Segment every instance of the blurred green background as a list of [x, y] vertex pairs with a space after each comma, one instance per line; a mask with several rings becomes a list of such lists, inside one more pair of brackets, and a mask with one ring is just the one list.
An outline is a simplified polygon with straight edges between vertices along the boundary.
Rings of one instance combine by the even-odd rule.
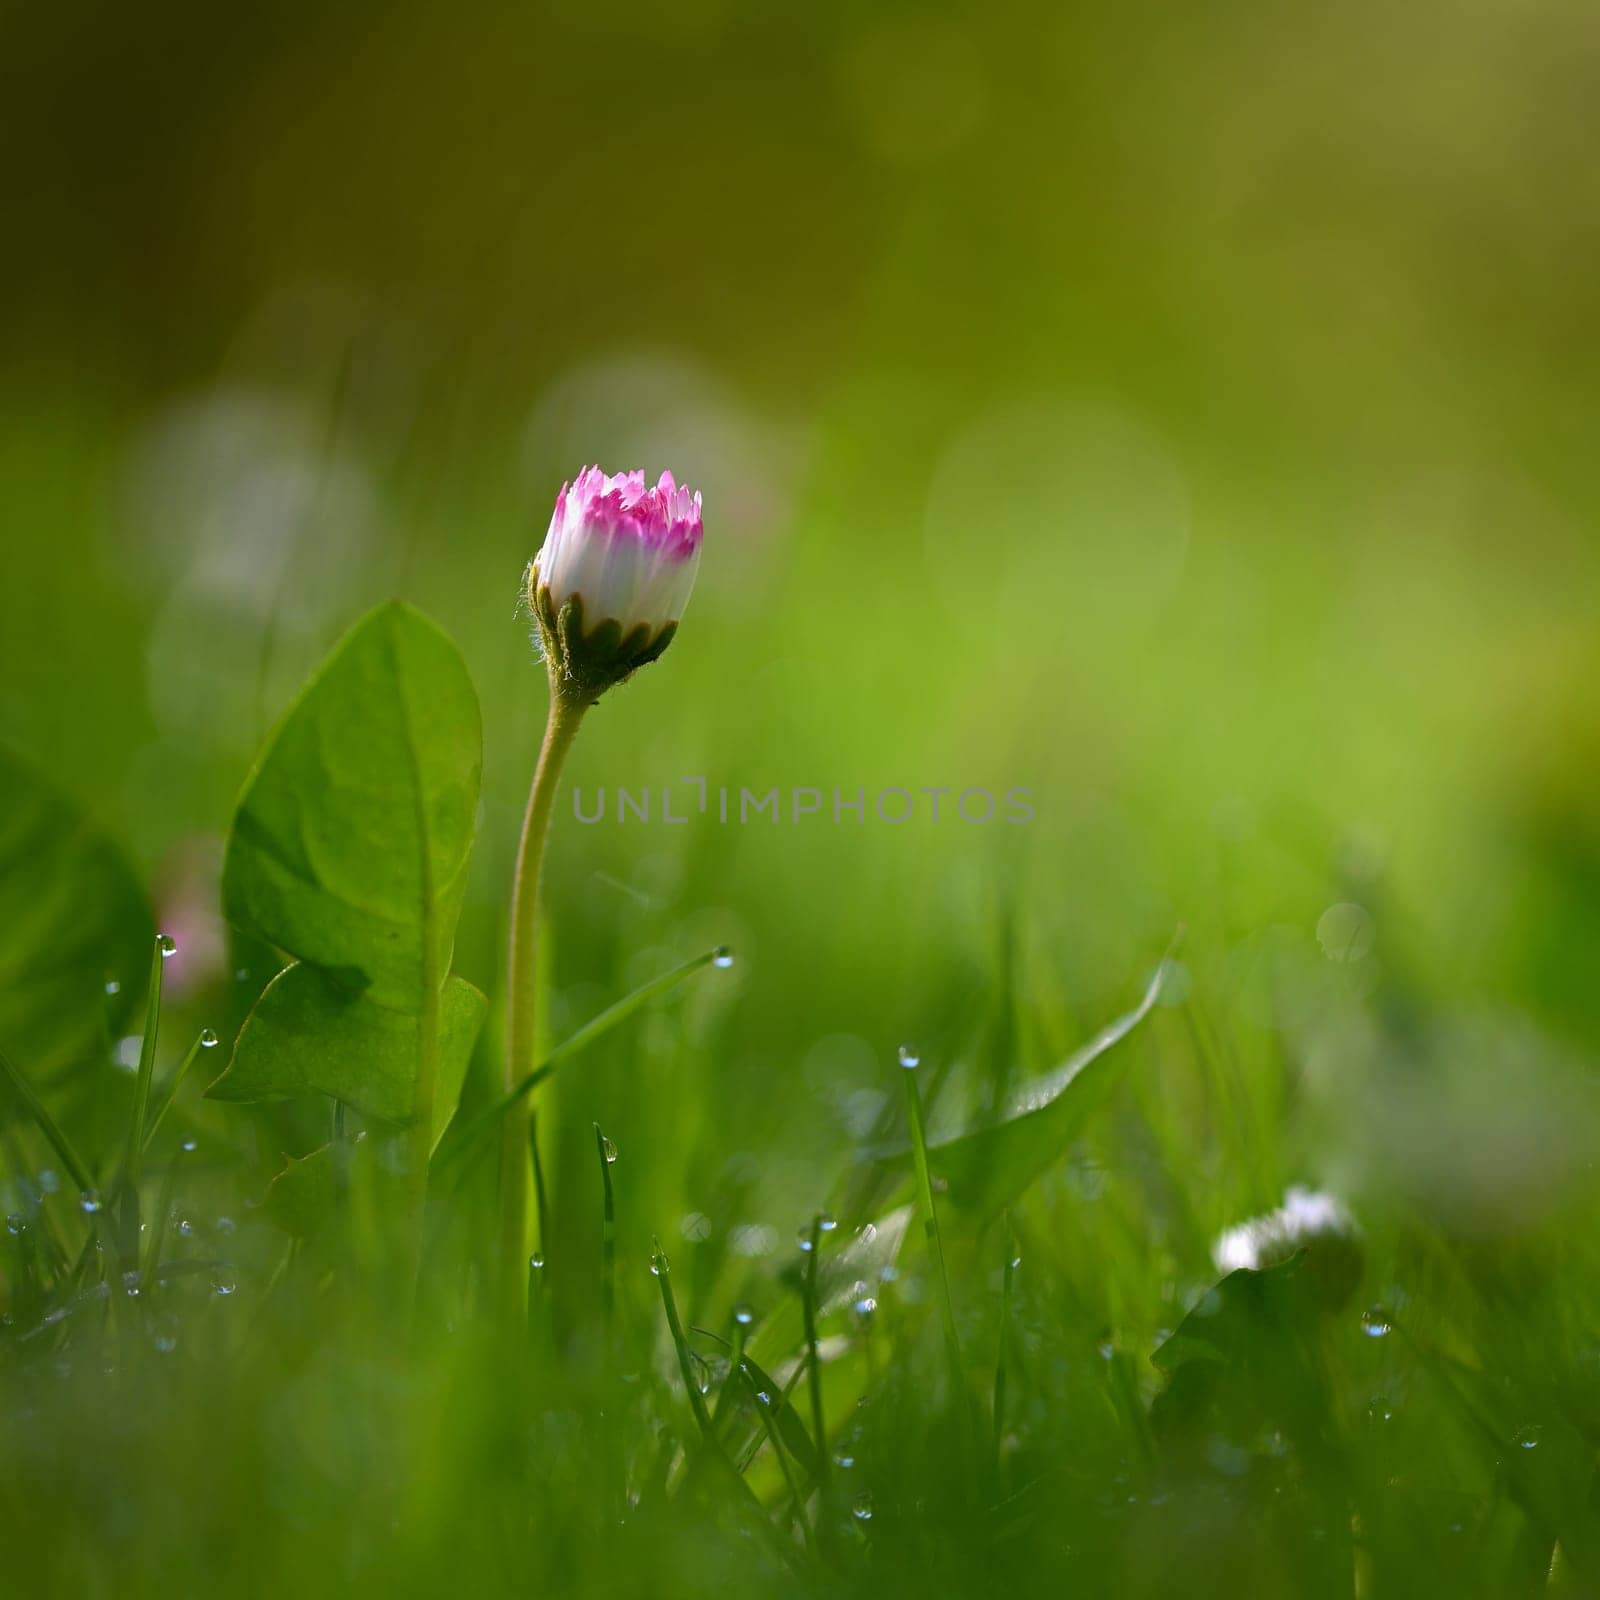
[[180, 875], [195, 841], [218, 835], [261, 734], [335, 636], [369, 602], [399, 592], [437, 616], [465, 648], [487, 710], [488, 797], [468, 972], [492, 983], [499, 895], [544, 702], [515, 595], [560, 483], [586, 462], [673, 469], [706, 492], [708, 546], [690, 621], [667, 663], [608, 704], [579, 748], [578, 783], [1030, 784], [1039, 816], [1027, 827], [567, 830], [555, 867], [575, 917], [610, 925], [639, 903], [595, 871], [652, 897], [643, 943], [682, 920], [725, 918], [749, 954], [750, 1046], [775, 1071], [773, 1035], [916, 1032], [928, 952], [982, 941], [972, 890], [1003, 860], [1089, 997], [1154, 957], [1171, 922], [1312, 932], [1346, 876], [1384, 884], [1378, 959], [1400, 931], [1440, 992], [1514, 1002], [1575, 1041], [1594, 1019], [1588, 915], [1600, 871], [1594, 458], [1600, 172], [1592, 158], [1593, 20], [1580, 4], [1263, 9], [741, 6], [702, 0], [685, 6], [254, 7], [220, 16], [191, 5], [15, 9], [7, 21], [4, 168], [12, 246], [0, 259], [0, 478], [8, 562], [0, 603], [0, 730], [92, 802], [153, 872]]
[[894, 1045], [912, 1038], [978, 1101], [1010, 1072], [1042, 1068], [1129, 1004], [1180, 922], [1189, 980], [1245, 1043], [1252, 1125], [1231, 1127], [1172, 1040], [1140, 1082], [1145, 1132], [1119, 1125], [1131, 1201], [1091, 1251], [1128, 1239], [1153, 1257], [1132, 1322], [1167, 1322], [1206, 1274], [1205, 1239], [1299, 1180], [1335, 1184], [1367, 1220], [1416, 1205], [1467, 1237], [1562, 1227], [1591, 1205], [1600, 833], [1600, 563], [1594, 422], [1600, 402], [1600, 67], [1592, 9], [1574, 0], [1320, 7], [1128, 5], [543, 5], [6, 6], [0, 150], [10, 245], [0, 256], [0, 736], [40, 760], [128, 842], [193, 967], [172, 998], [205, 1022], [228, 987], [213, 907], [218, 843], [261, 736], [352, 618], [391, 593], [423, 606], [461, 643], [485, 705], [487, 798], [456, 965], [499, 1000], [507, 875], [546, 700], [517, 591], [561, 483], [586, 463], [674, 471], [706, 495], [700, 586], [672, 651], [589, 719], [568, 782], [596, 785], [1029, 786], [1033, 822], [574, 825], [563, 799], [552, 845], [556, 1036], [674, 959], [726, 940], [739, 961], [557, 1087], [553, 1181], [588, 1184], [594, 1116], [637, 1161], [625, 1249], [707, 1214], [737, 1278], [755, 1222], [784, 1242], [884, 1106]]

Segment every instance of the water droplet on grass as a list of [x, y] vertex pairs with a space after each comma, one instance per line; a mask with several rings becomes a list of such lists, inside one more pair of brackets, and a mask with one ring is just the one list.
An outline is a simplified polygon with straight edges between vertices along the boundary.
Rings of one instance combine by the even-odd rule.
[[601, 1147], [605, 1161], [609, 1164], [614, 1164], [618, 1158], [617, 1148], [613, 1140], [608, 1136], [602, 1136]]
[[196, 1140], [192, 1138], [187, 1138], [182, 1140], [179, 1147], [181, 1152], [187, 1154], [192, 1154], [199, 1148]]
[[873, 1503], [870, 1495], [863, 1493], [855, 1498], [851, 1508], [853, 1517], [859, 1521], [870, 1521], [874, 1513]]
[[668, 1275], [670, 1271], [670, 1262], [664, 1251], [658, 1247], [652, 1250], [650, 1258], [650, 1271], [659, 1278]]
[[199, 1043], [202, 1048], [209, 1049], [216, 1047], [219, 1042], [219, 1038], [215, 1031], [208, 1027], [201, 1030], [199, 1037]]
[[811, 1230], [803, 1226], [797, 1233], [797, 1244], [802, 1252], [810, 1252], [812, 1248]]
[[48, 1195], [58, 1193], [60, 1186], [60, 1181], [57, 1173], [51, 1168], [40, 1169], [37, 1179], [39, 1187], [44, 1194]]
[[734, 1321], [741, 1326], [747, 1327], [753, 1324], [755, 1319], [753, 1308], [746, 1304], [741, 1303], [734, 1308], [733, 1315]]
[[545, 1265], [545, 1258], [543, 1254], [536, 1252], [530, 1256], [529, 1263], [530, 1269], [536, 1271], [542, 1271]]
[[817, 1225], [820, 1232], [825, 1233], [834, 1231], [837, 1225], [836, 1219], [830, 1214], [824, 1213], [818, 1218]]
[[140, 1273], [136, 1270], [123, 1272], [121, 1280], [125, 1294], [130, 1297], [136, 1297], [140, 1294], [141, 1282]]
[[115, 979], [111, 979], [106, 982], [104, 986], [104, 992], [109, 997], [113, 997], [119, 994], [121, 990], [121, 985], [119, 981]]
[[855, 1314], [864, 1320], [869, 1318], [877, 1311], [877, 1302], [875, 1298], [869, 1295], [864, 1295], [854, 1300], [852, 1308]]
[[1538, 1447], [1540, 1440], [1540, 1429], [1536, 1426], [1527, 1426], [1516, 1435], [1515, 1441], [1519, 1448], [1526, 1450], [1532, 1450]]
[[103, 1206], [97, 1191], [93, 1190], [83, 1191], [80, 1197], [80, 1208], [87, 1214], [91, 1215], [99, 1212]]
[[235, 1231], [236, 1225], [233, 1219], [229, 1216], [224, 1215], [218, 1217], [215, 1224], [216, 1231], [221, 1234], [231, 1234]]
[[734, 957], [729, 947], [725, 945], [720, 945], [713, 951], [712, 964], [719, 969], [728, 969], [734, 964]]
[[920, 1063], [920, 1056], [915, 1048], [909, 1044], [903, 1044], [898, 1048], [897, 1057], [898, 1062], [901, 1067], [909, 1070], [917, 1068]]
[[855, 1464], [855, 1456], [842, 1451], [834, 1454], [833, 1459], [834, 1465], [841, 1470], [851, 1470]]
[[1391, 1324], [1386, 1313], [1380, 1307], [1373, 1307], [1363, 1314], [1361, 1325], [1364, 1333], [1371, 1338], [1380, 1338], [1388, 1335], [1391, 1330]]
[[1369, 1403], [1366, 1412], [1367, 1419], [1374, 1424], [1381, 1424], [1389, 1422], [1394, 1416], [1393, 1410], [1382, 1397], [1374, 1397]]
[[157, 936], [157, 944], [162, 959], [168, 959], [176, 953], [177, 949], [176, 939], [164, 933]]
[[229, 1296], [235, 1293], [237, 1289], [237, 1281], [232, 1272], [225, 1269], [220, 1269], [213, 1274], [212, 1284], [213, 1292], [219, 1296]]
[[7, 1231], [13, 1235], [20, 1235], [25, 1231], [26, 1225], [25, 1219], [19, 1214], [14, 1213], [7, 1215]]

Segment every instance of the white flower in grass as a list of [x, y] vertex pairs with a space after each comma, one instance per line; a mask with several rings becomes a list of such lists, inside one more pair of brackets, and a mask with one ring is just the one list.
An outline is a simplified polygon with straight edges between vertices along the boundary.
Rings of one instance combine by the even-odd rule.
[[702, 535], [701, 498], [665, 472], [651, 489], [640, 471], [611, 475], [591, 466], [560, 491], [545, 542], [527, 572], [527, 593], [551, 667], [564, 689], [590, 700], [657, 658], [670, 643], [694, 585]]
[[1223, 1275], [1240, 1270], [1265, 1271], [1304, 1252], [1322, 1299], [1333, 1305], [1341, 1304], [1355, 1288], [1363, 1272], [1358, 1226], [1346, 1206], [1334, 1195], [1297, 1186], [1287, 1190], [1282, 1207], [1223, 1231], [1213, 1244], [1213, 1261]]

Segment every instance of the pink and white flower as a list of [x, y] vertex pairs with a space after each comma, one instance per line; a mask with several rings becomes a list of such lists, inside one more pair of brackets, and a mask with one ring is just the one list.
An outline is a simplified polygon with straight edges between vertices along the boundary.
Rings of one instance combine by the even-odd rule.
[[528, 570], [527, 591], [549, 660], [564, 680], [593, 696], [660, 655], [675, 631], [694, 585], [702, 536], [701, 495], [677, 484], [671, 472], [663, 472], [655, 487], [647, 487], [642, 470], [608, 476], [597, 466], [586, 469], [560, 491], [544, 544]]
[[655, 628], [680, 620], [696, 577], [702, 533], [701, 495], [678, 485], [670, 471], [663, 473], [655, 487], [647, 488], [642, 470], [612, 476], [590, 466], [560, 492], [543, 548], [535, 559], [539, 586], [549, 588], [557, 609], [572, 595], [582, 596], [588, 626], [615, 619], [626, 633], [642, 623]]

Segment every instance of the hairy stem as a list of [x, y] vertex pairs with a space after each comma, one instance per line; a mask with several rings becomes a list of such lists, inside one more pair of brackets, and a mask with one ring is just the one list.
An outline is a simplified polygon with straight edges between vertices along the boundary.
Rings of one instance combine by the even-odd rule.
[[[552, 676], [550, 710], [530, 793], [513, 877], [508, 982], [508, 1024], [503, 1086], [508, 1095], [522, 1078], [534, 1069], [538, 892], [545, 842], [561, 767], [588, 705], [563, 691]], [[522, 1096], [507, 1109], [502, 1130], [502, 1161], [500, 1199], [500, 1276], [512, 1321], [520, 1322], [525, 1314], [529, 1247], [528, 1228], [530, 1097]]]

